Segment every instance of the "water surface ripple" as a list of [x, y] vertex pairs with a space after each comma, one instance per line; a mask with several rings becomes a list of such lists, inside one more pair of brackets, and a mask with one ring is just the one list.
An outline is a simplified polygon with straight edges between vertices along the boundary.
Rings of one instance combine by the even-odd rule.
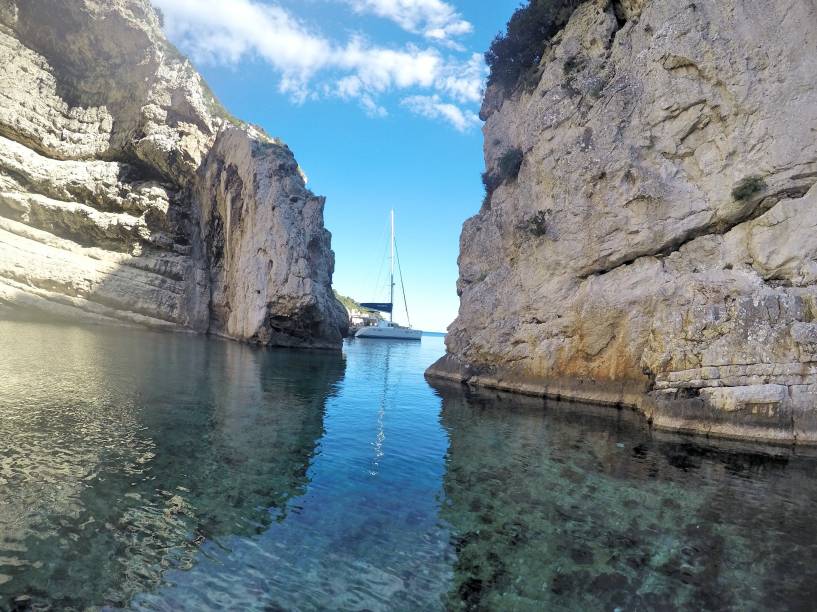
[[260, 350], [220, 340], [181, 335], [0, 320], [0, 610], [132, 609], [143, 610], [666, 610], [812, 609], [817, 596], [817, 532], [811, 512], [817, 499], [817, 461], [802, 453], [657, 435], [629, 412], [428, 385], [421, 374], [443, 351], [442, 338], [426, 337], [422, 343], [347, 341], [343, 354]]

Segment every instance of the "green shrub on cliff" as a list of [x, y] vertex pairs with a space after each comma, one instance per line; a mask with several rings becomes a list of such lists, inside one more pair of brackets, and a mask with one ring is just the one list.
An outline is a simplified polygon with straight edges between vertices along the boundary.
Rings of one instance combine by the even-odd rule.
[[341, 294], [337, 290], [333, 290], [335, 298], [345, 307], [348, 312], [354, 311], [361, 312], [369, 312], [374, 316], [378, 318], [383, 318], [381, 314], [375, 311], [371, 311], [361, 306], [361, 304], [352, 298]]
[[550, 209], [538, 211], [522, 224], [522, 229], [523, 229], [535, 237], [543, 237], [547, 235], [552, 211]]
[[483, 172], [482, 179], [485, 190], [485, 198], [483, 204], [484, 209], [488, 207], [493, 192], [503, 183], [510, 180], [514, 180], [518, 177], [524, 158], [524, 152], [517, 148], [513, 148], [506, 151], [498, 160], [496, 171], [492, 172]]
[[524, 154], [519, 148], [514, 148], [505, 152], [498, 162], [499, 175], [502, 182], [517, 178], [521, 169], [521, 166], [524, 160]]
[[567, 22], [573, 12], [584, 0], [528, 0], [528, 4], [517, 9], [508, 22], [506, 32], [497, 35], [484, 57], [490, 69], [488, 85], [498, 85], [509, 91], [515, 88], [525, 73], [539, 63], [548, 42]]
[[486, 201], [490, 199], [490, 197], [494, 191], [498, 188], [501, 183], [496, 174], [487, 171], [482, 173], [482, 180], [485, 191], [486, 197]]
[[759, 176], [754, 175], [745, 178], [738, 182], [732, 192], [733, 198], [737, 201], [742, 201], [747, 200], [754, 195], [764, 190], [767, 186], [763, 178]]

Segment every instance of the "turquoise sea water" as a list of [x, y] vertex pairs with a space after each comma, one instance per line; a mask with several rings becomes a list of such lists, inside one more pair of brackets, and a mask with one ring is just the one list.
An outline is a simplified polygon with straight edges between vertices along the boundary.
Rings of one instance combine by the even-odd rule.
[[710, 443], [656, 434], [629, 412], [427, 385], [421, 374], [444, 351], [441, 337], [427, 337], [420, 343], [350, 341], [341, 354], [261, 350], [211, 338], [0, 320], [0, 610], [54, 609], [221, 610], [726, 610], [812, 609], [817, 598], [817, 528], [812, 514], [817, 498], [817, 460], [789, 451]]

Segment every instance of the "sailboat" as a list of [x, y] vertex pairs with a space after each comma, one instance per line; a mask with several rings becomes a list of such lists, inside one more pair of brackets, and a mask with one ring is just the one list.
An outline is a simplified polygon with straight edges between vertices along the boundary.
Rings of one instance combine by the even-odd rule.
[[[355, 338], [380, 339], [421, 340], [422, 330], [411, 329], [409, 321], [409, 327], [400, 326], [394, 322], [394, 294], [395, 282], [394, 278], [395, 264], [395, 233], [394, 212], [392, 208], [390, 215], [391, 236], [390, 249], [390, 301], [386, 303], [362, 303], [361, 306], [368, 309], [388, 313], [390, 317], [388, 321], [381, 319], [376, 325], [364, 327], [357, 331]], [[402, 272], [400, 276], [402, 284]], [[404, 292], [406, 288], [402, 287]]]

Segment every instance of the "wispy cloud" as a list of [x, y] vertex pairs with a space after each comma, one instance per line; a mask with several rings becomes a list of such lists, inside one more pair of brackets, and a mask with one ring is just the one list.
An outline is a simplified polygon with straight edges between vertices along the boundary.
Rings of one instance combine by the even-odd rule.
[[451, 42], [455, 39], [473, 31], [473, 25], [465, 20], [453, 6], [441, 0], [343, 0], [360, 13], [370, 13], [391, 20], [407, 31], [435, 41], [444, 42]]
[[429, 96], [416, 95], [404, 98], [402, 104], [417, 115], [433, 119], [440, 119], [449, 123], [459, 131], [464, 132], [480, 124], [480, 118], [473, 112], [464, 110], [456, 105], [445, 102], [437, 95]]
[[[261, 58], [280, 75], [279, 89], [298, 103], [323, 96], [334, 96], [357, 101], [371, 116], [385, 116], [387, 111], [378, 98], [387, 93], [400, 91], [410, 99], [424, 95], [447, 109], [436, 116], [447, 118], [456, 129], [462, 129], [462, 120], [447, 107], [458, 110], [463, 118], [474, 114], [459, 107], [477, 104], [480, 100], [486, 68], [478, 53], [462, 59], [433, 46], [409, 44], [394, 48], [375, 44], [359, 34], [341, 42], [332, 40], [297, 18], [278, 4], [247, 0], [152, 0], [164, 13], [167, 32], [196, 62], [215, 64], [233, 64], [247, 58]], [[409, 16], [404, 16], [407, 29], [416, 27], [424, 36], [436, 28], [454, 35], [459, 17], [451, 7], [439, 0], [349, 0], [378, 6], [384, 11], [408, 7]], [[444, 95], [449, 102], [441, 102]]]

